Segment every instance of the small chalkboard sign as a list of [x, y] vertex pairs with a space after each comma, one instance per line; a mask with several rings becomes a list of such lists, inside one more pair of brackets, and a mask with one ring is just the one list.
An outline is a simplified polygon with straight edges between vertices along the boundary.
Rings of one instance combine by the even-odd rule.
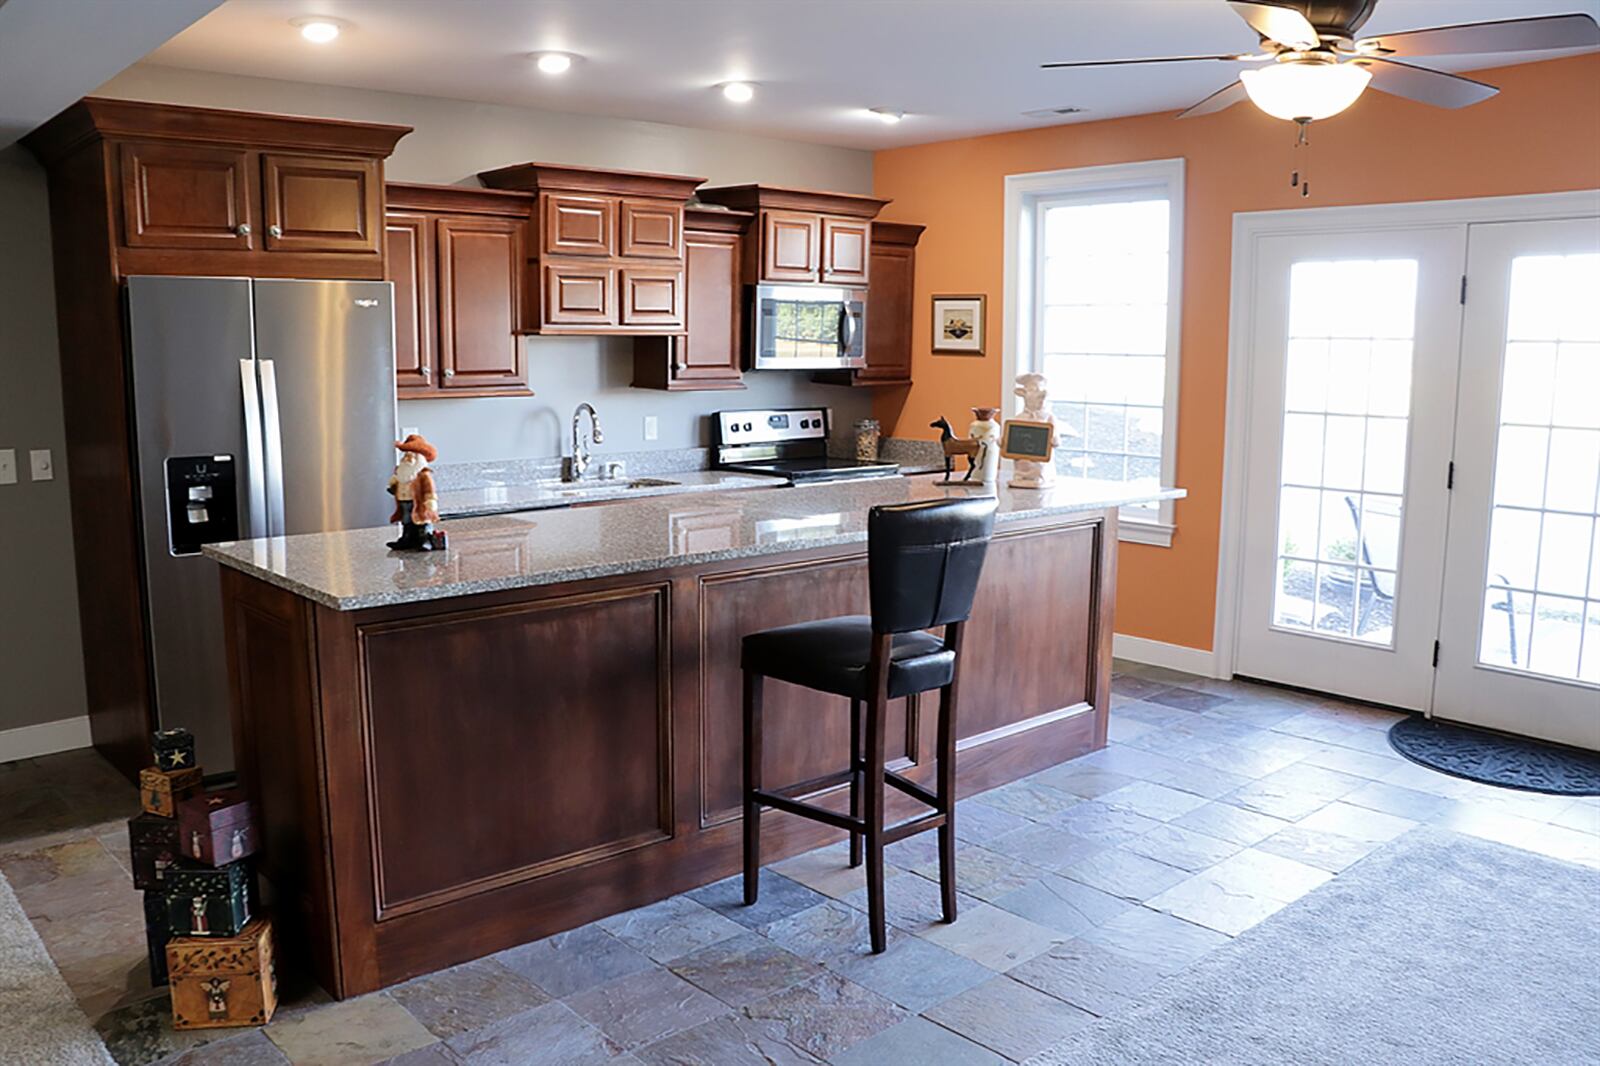
[[1056, 428], [1053, 422], [1014, 419], [1006, 422], [1003, 427], [1001, 453], [1003, 457], [1016, 460], [1050, 461], [1056, 443]]

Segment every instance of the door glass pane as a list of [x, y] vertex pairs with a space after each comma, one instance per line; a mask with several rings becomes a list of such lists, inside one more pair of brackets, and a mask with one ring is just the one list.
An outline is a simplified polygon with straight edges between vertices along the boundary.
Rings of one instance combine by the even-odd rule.
[[1600, 430], [1600, 345], [1595, 293], [1600, 291], [1600, 254], [1564, 256], [1525, 256], [1513, 260], [1501, 386], [1489, 555], [1484, 581], [1485, 605], [1480, 627], [1479, 661], [1484, 664], [1570, 680], [1600, 681], [1600, 583]]
[[1284, 404], [1274, 625], [1287, 629], [1392, 647], [1407, 451], [1417, 276], [1415, 259], [1308, 261], [1291, 268]]

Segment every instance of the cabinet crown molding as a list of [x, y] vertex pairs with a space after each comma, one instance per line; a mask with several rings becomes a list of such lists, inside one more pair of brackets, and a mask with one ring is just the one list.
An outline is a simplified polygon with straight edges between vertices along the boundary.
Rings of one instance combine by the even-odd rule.
[[407, 126], [174, 105], [86, 96], [22, 139], [22, 143], [48, 167], [88, 144], [109, 138], [192, 142], [264, 150], [327, 152], [386, 159], [412, 127]]
[[632, 196], [658, 197], [686, 202], [706, 178], [533, 162], [527, 162], [481, 172], [479, 178], [487, 188], [531, 192], [572, 192]]
[[872, 219], [892, 201], [863, 195], [759, 184], [746, 184], [700, 189], [697, 194], [700, 200], [742, 210], [775, 209], [802, 211], [829, 215]]
[[879, 220], [873, 223], [872, 239], [875, 245], [894, 245], [915, 248], [926, 228], [923, 224]]
[[445, 212], [459, 214], [481, 214], [525, 219], [531, 217], [536, 198], [528, 193], [463, 186], [451, 186], [390, 182], [385, 187], [388, 207], [392, 210]]

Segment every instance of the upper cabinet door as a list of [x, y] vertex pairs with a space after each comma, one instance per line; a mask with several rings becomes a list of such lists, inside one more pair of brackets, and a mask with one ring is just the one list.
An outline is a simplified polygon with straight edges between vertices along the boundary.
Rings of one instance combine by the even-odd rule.
[[250, 251], [255, 247], [254, 190], [251, 178], [250, 153], [233, 149], [158, 143], [131, 142], [121, 145], [121, 179], [124, 226], [123, 243], [130, 247]]
[[605, 264], [578, 264], [549, 262], [543, 265], [542, 290], [542, 324], [553, 326], [614, 326], [618, 324], [616, 309], [617, 270]]
[[617, 200], [605, 197], [546, 193], [541, 195], [542, 233], [542, 254], [609, 256], [614, 253]]
[[381, 164], [376, 160], [265, 153], [262, 158], [266, 235], [263, 243], [269, 251], [379, 253], [381, 233]]
[[683, 211], [682, 205], [658, 201], [625, 199], [620, 202], [619, 214], [620, 232], [620, 256], [664, 259], [680, 259], [683, 255], [682, 227]]
[[737, 384], [741, 381], [740, 362], [742, 349], [740, 236], [733, 233], [693, 233], [686, 238], [687, 336], [673, 345], [673, 377], [679, 382], [704, 381]]
[[821, 223], [823, 264], [822, 279], [825, 283], [847, 285], [861, 285], [868, 281], [871, 222], [856, 219], [823, 217]]
[[640, 268], [624, 267], [619, 273], [620, 324], [624, 326], [647, 326], [668, 329], [682, 328], [683, 321], [684, 271], [671, 268]]
[[523, 258], [523, 223], [510, 219], [439, 218], [436, 228], [439, 295], [439, 361], [442, 377], [438, 384], [444, 389], [525, 388], [521, 341], [517, 336], [517, 283]]
[[434, 270], [432, 220], [423, 214], [393, 212], [386, 217], [386, 278], [394, 284], [396, 383], [403, 396], [408, 390], [431, 389], [435, 372]]
[[794, 212], [766, 211], [762, 213], [762, 280], [775, 281], [816, 282], [819, 276], [819, 219], [817, 215]]

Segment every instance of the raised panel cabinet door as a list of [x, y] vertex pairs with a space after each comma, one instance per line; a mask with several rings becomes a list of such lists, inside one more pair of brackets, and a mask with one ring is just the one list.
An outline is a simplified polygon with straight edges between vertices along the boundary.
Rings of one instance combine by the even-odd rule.
[[680, 259], [683, 254], [683, 209], [681, 205], [657, 201], [623, 199], [619, 205], [620, 255], [633, 258]]
[[546, 262], [543, 269], [543, 323], [549, 325], [615, 325], [618, 320], [615, 307], [616, 269], [608, 266], [583, 264]]
[[684, 276], [682, 270], [673, 268], [623, 268], [620, 272], [620, 323], [625, 326], [653, 326], [676, 329], [683, 326], [683, 306]]
[[393, 212], [386, 216], [386, 279], [394, 284], [396, 384], [401, 394], [433, 388], [436, 348], [433, 222], [427, 215]]
[[871, 222], [856, 219], [822, 217], [821, 222], [822, 246], [822, 281], [831, 284], [861, 284], [868, 281]]
[[856, 372], [857, 381], [879, 383], [910, 382], [914, 286], [914, 248], [900, 245], [873, 245], [871, 252], [871, 278], [868, 290], [868, 325], [864, 347], [865, 365]]
[[262, 160], [264, 200], [265, 247], [270, 251], [380, 253], [381, 189], [381, 165], [377, 160], [264, 153]]
[[120, 164], [124, 227], [123, 243], [130, 247], [251, 251], [255, 246], [254, 192], [248, 151], [200, 146], [131, 142], [120, 145]]
[[447, 389], [519, 387], [525, 384], [524, 364], [517, 329], [517, 280], [523, 255], [522, 224], [515, 220], [443, 217], [436, 221], [439, 297], [438, 295], [440, 388]]
[[762, 279], [772, 281], [814, 282], [818, 280], [819, 272], [818, 254], [820, 221], [818, 216], [795, 212], [767, 211], [762, 214]]
[[739, 235], [724, 233], [689, 233], [686, 238], [686, 335], [673, 346], [673, 377], [682, 381], [739, 382], [742, 346]]
[[541, 194], [542, 238], [541, 246], [543, 254], [609, 256], [614, 253], [617, 200], [609, 197], [555, 194]]

